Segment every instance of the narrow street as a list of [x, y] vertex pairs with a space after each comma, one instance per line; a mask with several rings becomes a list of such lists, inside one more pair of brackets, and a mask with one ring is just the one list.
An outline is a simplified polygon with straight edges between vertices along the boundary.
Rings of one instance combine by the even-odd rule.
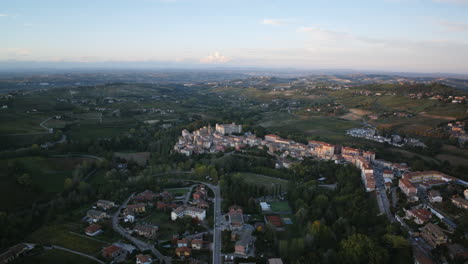
[[375, 165], [373, 166], [374, 172], [374, 176], [376, 184], [376, 196], [379, 207], [379, 209], [381, 213], [386, 214], [390, 222], [395, 222], [395, 218], [390, 210], [390, 203], [386, 194], [385, 186], [385, 182], [383, 176], [383, 168]]

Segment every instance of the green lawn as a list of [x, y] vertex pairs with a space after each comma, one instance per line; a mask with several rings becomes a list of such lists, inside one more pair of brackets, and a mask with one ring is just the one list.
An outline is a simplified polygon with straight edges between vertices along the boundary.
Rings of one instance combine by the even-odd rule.
[[188, 191], [189, 193], [190, 188], [173, 188], [169, 189], [165, 189], [165, 191], [167, 191], [175, 195], [175, 196], [179, 196], [186, 195]]
[[275, 202], [269, 202], [270, 205], [273, 212], [284, 212], [291, 211], [291, 209], [287, 201], [279, 201]]
[[12, 263], [17, 264], [25, 264], [29, 263], [40, 264], [61, 264], [65, 263], [70, 264], [93, 264], [98, 263], [92, 260], [79, 255], [73, 254], [65, 251], [59, 250], [53, 249], [55, 250], [47, 250], [39, 254], [33, 256], [21, 257]]
[[281, 185], [281, 189], [286, 192], [288, 181], [286, 180], [259, 174], [249, 173], [238, 173], [247, 183], [254, 184], [258, 186], [263, 186], [266, 188], [274, 188], [278, 185]]
[[100, 254], [102, 248], [106, 246], [107, 244], [88, 238], [74, 234], [69, 232], [77, 229], [77, 224], [60, 224], [58, 225], [54, 225], [46, 226], [42, 227], [34, 232], [28, 237], [27, 241], [40, 244], [49, 244], [61, 246], [67, 248], [88, 254], [96, 256]]

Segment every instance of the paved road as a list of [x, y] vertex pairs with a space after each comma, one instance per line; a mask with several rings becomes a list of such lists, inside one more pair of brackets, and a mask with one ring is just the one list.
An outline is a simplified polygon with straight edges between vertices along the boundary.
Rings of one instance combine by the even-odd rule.
[[106, 264], [106, 263], [90, 255], [85, 254], [81, 252], [76, 251], [66, 248], [60, 246], [52, 245], [51, 247], [54, 249], [56, 249], [64, 251], [85, 257], [95, 261], [101, 264]]
[[221, 206], [221, 202], [220, 187], [205, 182], [186, 180], [192, 182], [199, 182], [204, 184], [212, 190], [215, 196], [213, 200], [214, 206], [214, 216], [213, 239], [213, 249], [212, 247], [213, 255], [213, 264], [222, 264], [221, 247], [221, 232], [222, 230], [221, 225], [222, 219]]
[[188, 205], [187, 204], [190, 198], [190, 196], [194, 187], [198, 185], [196, 184], [195, 184], [191, 186], [189, 190], [186, 194], [186, 196], [184, 200], [184, 205]]
[[222, 263], [221, 254], [221, 225], [222, 217], [221, 208], [221, 204], [220, 187], [205, 183], [208, 187], [212, 189], [215, 196], [213, 200], [214, 204], [214, 221], [213, 244], [213, 264], [220, 264]]
[[127, 206], [127, 205], [130, 200], [135, 194], [135, 192], [128, 197], [125, 201], [118, 209], [112, 218], [112, 225], [113, 229], [128, 240], [130, 241], [138, 248], [142, 251], [150, 250], [158, 259], [163, 260], [166, 264], [170, 264], [171, 262], [171, 258], [165, 256], [161, 253], [152, 245], [133, 237], [123, 228], [119, 225], [119, 221], [118, 217], [122, 209]]
[[375, 165], [373, 166], [374, 172], [374, 176], [376, 184], [376, 189], [377, 203], [378, 201], [380, 212], [386, 214], [386, 215], [390, 222], [395, 222], [395, 218], [390, 210], [390, 204], [388, 198], [386, 194], [385, 186], [385, 182], [383, 176], [383, 168]]

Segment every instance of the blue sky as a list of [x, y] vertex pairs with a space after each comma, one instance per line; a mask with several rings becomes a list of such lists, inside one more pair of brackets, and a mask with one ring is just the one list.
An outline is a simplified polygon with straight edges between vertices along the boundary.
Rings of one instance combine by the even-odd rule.
[[91, 0], [1, 0], [0, 11], [0, 61], [82, 62], [86, 63], [111, 61], [126, 62], [154, 61], [162, 63], [199, 66], [211, 65], [306, 68], [311, 69], [342, 69], [468, 73], [468, 0], [389, 0], [343, 1], [245, 0]]

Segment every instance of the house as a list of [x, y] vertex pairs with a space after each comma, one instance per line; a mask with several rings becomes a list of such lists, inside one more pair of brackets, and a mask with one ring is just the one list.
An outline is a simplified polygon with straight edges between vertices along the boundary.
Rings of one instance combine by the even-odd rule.
[[155, 225], [145, 224], [136, 224], [133, 230], [133, 232], [141, 236], [148, 238], [154, 238], [156, 235], [156, 233], [159, 229], [159, 227]]
[[124, 218], [124, 222], [128, 223], [127, 222], [133, 223], [135, 220], [135, 216], [132, 214], [128, 214], [127, 215], [126, 214]]
[[420, 229], [421, 231], [421, 235], [426, 241], [429, 244], [434, 248], [440, 245], [447, 243], [448, 236], [437, 226], [431, 223], [429, 223]]
[[417, 189], [409, 180], [405, 179], [400, 179], [399, 182], [399, 187], [404, 194], [410, 199], [418, 201], [416, 200], [418, 200], [416, 194], [417, 196]]
[[384, 172], [383, 170], [383, 177], [386, 178], [392, 179], [394, 178], [394, 174], [393, 172], [389, 170], [385, 170]]
[[137, 203], [139, 204], [134, 204], [128, 205], [126, 209], [124, 210], [128, 213], [132, 213], [130, 212], [137, 213], [144, 213], [146, 210], [146, 205], [142, 203]]
[[204, 198], [204, 194], [200, 192], [197, 191], [192, 194], [194, 195], [192, 195], [194, 200], [199, 200]]
[[183, 205], [175, 209], [171, 212], [171, 219], [174, 221], [178, 218], [186, 216], [189, 216], [193, 218], [197, 218], [202, 221], [206, 218], [206, 212], [204, 209], [193, 207]]
[[281, 258], [270, 258], [272, 259], [268, 259], [268, 264], [283, 264], [283, 262]]
[[236, 205], [234, 205], [229, 208], [228, 217], [229, 215], [229, 221], [231, 229], [240, 229], [242, 228], [244, 223], [243, 220], [243, 211], [241, 207]]
[[87, 217], [88, 217], [94, 222], [96, 222], [107, 217], [107, 214], [104, 212], [92, 209], [87, 211]]
[[451, 198], [452, 203], [457, 207], [463, 209], [468, 209], [468, 201], [458, 197], [455, 197]]
[[177, 240], [177, 247], [188, 247], [189, 242], [188, 239], [179, 239], [181, 240]]
[[180, 257], [186, 257], [186, 258], [191, 256], [191, 249], [187, 247], [177, 247], [175, 251], [177, 256]]
[[98, 200], [96, 206], [101, 209], [106, 210], [110, 209], [114, 207], [115, 207], [115, 203], [111, 201], [103, 200]]
[[238, 254], [243, 255], [247, 255], [248, 252], [250, 248], [250, 246], [252, 242], [251, 230], [245, 230], [239, 233], [239, 239], [235, 244], [235, 253]]
[[138, 254], [140, 255], [136, 255], [136, 264], [150, 264], [152, 263], [152, 259], [150, 255], [146, 255]]
[[117, 246], [113, 245], [107, 247], [102, 250], [102, 256], [106, 258], [114, 258], [124, 253], [124, 250], [121, 248]]
[[154, 199], [158, 197], [158, 194], [156, 194], [149, 190], [145, 190], [145, 191], [138, 194], [134, 197], [133, 198], [134, 201], [141, 202], [150, 202], [154, 200]]
[[271, 206], [266, 202], [260, 202], [260, 205], [262, 212], [271, 212]]
[[95, 224], [93, 223], [85, 229], [85, 234], [91, 236], [95, 236], [101, 233], [102, 231], [102, 226], [98, 225], [100, 224]]
[[191, 248], [194, 250], [201, 250], [203, 246], [203, 240], [199, 239], [195, 239], [193, 240], [192, 240], [191, 244]]
[[431, 212], [429, 210], [425, 209], [415, 209], [411, 210], [406, 210], [406, 217], [409, 219], [414, 218], [413, 220], [416, 224], [420, 224], [421, 225], [428, 221], [432, 216]]
[[130, 244], [123, 243], [117, 242], [119, 243], [113, 243], [113, 245], [118, 247], [120, 248], [127, 253], [130, 254], [134, 253], [136, 251], [136, 247]]
[[441, 196], [439, 191], [435, 190], [431, 190], [428, 192], [428, 196], [429, 200], [431, 203], [442, 202], [443, 199], [442, 196]]

